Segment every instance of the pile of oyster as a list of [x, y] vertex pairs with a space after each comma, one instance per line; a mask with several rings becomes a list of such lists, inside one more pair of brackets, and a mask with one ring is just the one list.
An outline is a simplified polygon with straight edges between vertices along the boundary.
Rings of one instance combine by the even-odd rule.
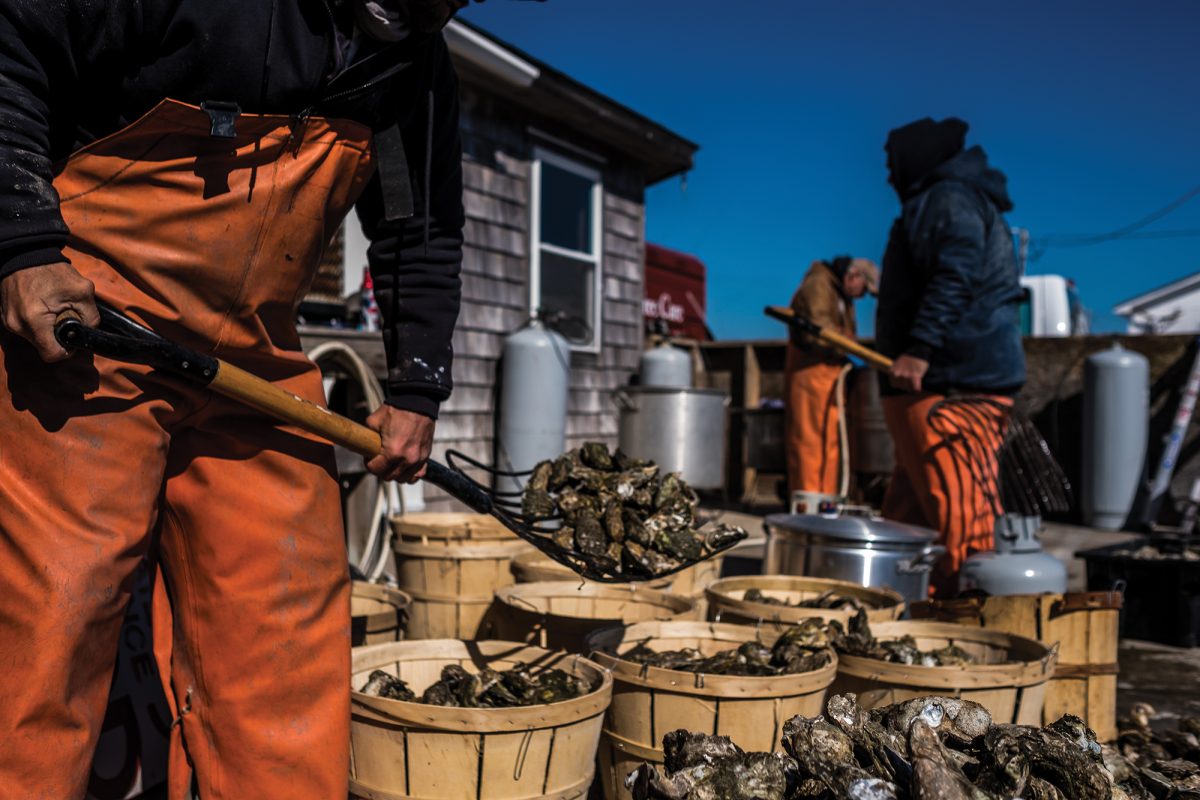
[[522, 496], [522, 514], [530, 521], [561, 520], [562, 524], [551, 536], [560, 550], [581, 555], [592, 569], [611, 575], [627, 575], [632, 579], [656, 577], [701, 560], [745, 538], [747, 532], [736, 526], [718, 525], [706, 530], [697, 530], [696, 495], [676, 473], [661, 475], [658, 467], [651, 462], [630, 458], [618, 450], [612, 454], [605, 444], [592, 441], [553, 460], [541, 462], [534, 468]]
[[745, 591], [742, 599], [746, 602], [752, 602], [770, 605], [798, 608], [805, 608], [858, 611], [864, 608], [863, 604], [855, 598], [838, 594], [835, 590], [829, 590], [813, 598], [791, 602], [787, 600], [766, 595], [759, 588], [750, 588]]
[[795, 717], [784, 724], [783, 753], [745, 753], [728, 738], [678, 730], [663, 736], [664, 770], [646, 763], [629, 775], [627, 783], [636, 800], [974, 800], [1102, 800], [1194, 798], [1189, 789], [1171, 789], [1171, 794], [1143, 794], [1107, 767], [1093, 733], [1081, 719], [1068, 715], [1045, 727], [993, 723], [988, 710], [975, 702], [943, 697], [925, 697], [866, 712], [858, 706], [854, 694], [831, 696], [824, 717]]
[[840, 623], [834, 621], [829, 624], [838, 631], [833, 637], [835, 649], [842, 654], [867, 658], [902, 664], [932, 667], [969, 665], [975, 663], [974, 657], [957, 645], [950, 644], [945, 647], [930, 651], [923, 651], [918, 647], [915, 638], [907, 635], [897, 639], [882, 641], [875, 638], [870, 630], [866, 610], [861, 608], [849, 622], [847, 629], [843, 633]]
[[457, 665], [446, 665], [442, 671], [440, 680], [428, 687], [419, 699], [404, 681], [381, 670], [373, 671], [361, 691], [365, 694], [389, 699], [443, 706], [470, 708], [502, 708], [548, 704], [576, 698], [588, 693], [592, 688], [586, 680], [556, 668], [547, 668], [534, 673], [528, 665], [522, 665], [502, 672], [485, 668], [476, 673], [471, 673]]
[[1155, 712], [1147, 703], [1136, 703], [1128, 717], [1120, 719], [1118, 738], [1114, 745], [1102, 747], [1104, 763], [1126, 796], [1135, 800], [1200, 800], [1200, 718], [1183, 716], [1178, 720], [1177, 730], [1154, 732], [1149, 723]]
[[758, 641], [746, 642], [739, 646], [706, 657], [699, 651], [691, 648], [675, 651], [655, 652], [641, 643], [621, 656], [623, 659], [660, 668], [712, 675], [755, 676], [770, 676], [808, 672], [820, 669], [831, 663], [832, 656], [828, 626], [821, 620], [814, 618], [788, 628], [770, 648]]
[[1136, 560], [1167, 560], [1200, 561], [1200, 547], [1176, 547], [1164, 549], [1152, 544], [1145, 544], [1134, 549], [1123, 549], [1114, 551], [1113, 555], [1129, 557]]

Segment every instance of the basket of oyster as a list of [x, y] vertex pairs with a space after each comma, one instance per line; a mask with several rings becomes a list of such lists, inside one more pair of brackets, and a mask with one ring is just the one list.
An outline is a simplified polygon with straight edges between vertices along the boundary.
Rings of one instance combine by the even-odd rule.
[[662, 763], [664, 755], [657, 745], [662, 732], [683, 726], [728, 735], [749, 747], [769, 749], [779, 744], [784, 720], [796, 714], [818, 714], [837, 670], [837, 656], [830, 647], [830, 629], [819, 619], [778, 631], [726, 624], [685, 621], [648, 622], [598, 631], [587, 638], [592, 660], [613, 673], [614, 694], [600, 745], [600, 782], [607, 800], [631, 797], [623, 777], [640, 762]]
[[725, 578], [710, 585], [706, 591], [709, 619], [740, 624], [758, 624], [766, 622], [792, 624], [811, 617], [847, 622], [860, 610], [865, 610], [871, 623], [898, 620], [905, 610], [904, 597], [892, 589], [867, 587], [852, 582], [821, 578], [778, 575], [762, 575]]
[[612, 697], [612, 679], [605, 671], [585, 658], [509, 642], [494, 641], [424, 640], [356, 648], [352, 655], [350, 795], [371, 800], [406, 800], [410, 798], [467, 797], [494, 800], [573, 800], [586, 797], [594, 775], [595, 755], [604, 713]]
[[571, 581], [553, 581], [513, 585], [496, 590], [494, 604], [488, 615], [498, 638], [525, 642], [549, 649], [583, 653], [587, 651], [585, 640], [595, 630], [617, 625], [659, 620], [700, 618], [693, 599], [654, 589], [613, 586], [595, 583], [582, 583], [578, 579]]
[[869, 624], [865, 611], [859, 611], [833, 641], [839, 655], [838, 676], [832, 691], [856, 693], [861, 706], [871, 709], [929, 694], [950, 694], [981, 703], [997, 721], [1020, 724], [1040, 724], [1047, 686], [1054, 674], [1058, 648], [1012, 634], [964, 625], [918, 621], [903, 621]]
[[983, 705], [955, 697], [925, 696], [874, 709], [862, 707], [853, 693], [830, 696], [824, 716], [802, 715], [787, 720], [780, 747], [754, 753], [727, 737], [679, 729], [663, 735], [664, 764], [642, 764], [626, 780], [635, 800], [899, 800], [910, 797], [919, 800], [1120, 800], [1150, 798], [1173, 800], [1194, 797], [1187, 775], [1200, 770], [1194, 761], [1155, 762], [1160, 770], [1139, 768], [1136, 762], [1098, 744], [1094, 733], [1079, 718], [1067, 715], [1044, 727], [996, 721]]

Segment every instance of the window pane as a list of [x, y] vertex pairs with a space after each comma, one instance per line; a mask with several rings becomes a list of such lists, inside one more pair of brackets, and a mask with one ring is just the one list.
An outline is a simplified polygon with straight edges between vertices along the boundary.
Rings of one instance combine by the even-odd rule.
[[592, 190], [594, 183], [590, 180], [543, 161], [541, 168], [541, 241], [587, 254], [592, 254]]
[[550, 253], [543, 250], [541, 254], [540, 285], [540, 298], [542, 308], [563, 314], [568, 318], [559, 329], [574, 344], [590, 344], [592, 340], [594, 300], [594, 267], [592, 263]]

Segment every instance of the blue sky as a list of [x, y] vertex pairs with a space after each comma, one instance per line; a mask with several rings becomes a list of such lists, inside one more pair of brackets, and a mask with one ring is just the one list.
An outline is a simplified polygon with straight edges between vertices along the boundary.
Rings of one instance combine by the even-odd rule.
[[[648, 240], [696, 254], [709, 266], [710, 324], [721, 339], [781, 336], [780, 326], [761, 316], [762, 305], [786, 302], [812, 259], [844, 252], [880, 259], [898, 203], [885, 181], [883, 143], [888, 129], [923, 116], [959, 116], [971, 124], [967, 143], [983, 145], [994, 165], [1006, 172], [1016, 207], [1008, 220], [1039, 235], [1099, 233], [1122, 227], [1200, 185], [1200, 2], [939, 2], [764, 0], [555, 0], [541, 3], [491, 1], [462, 11], [463, 17], [702, 145], [685, 189], [677, 178], [648, 191]], [[1200, 270], [1200, 237], [1123, 241], [1085, 248], [1051, 248], [1029, 266], [1029, 273], [1058, 273], [1074, 279], [1099, 331], [1122, 329], [1111, 306], [1141, 291]], [[1200, 196], [1145, 230], [1200, 229]]]

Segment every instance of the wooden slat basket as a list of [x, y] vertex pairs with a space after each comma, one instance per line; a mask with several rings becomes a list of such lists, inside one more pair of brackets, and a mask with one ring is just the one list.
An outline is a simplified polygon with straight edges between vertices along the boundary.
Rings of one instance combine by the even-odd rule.
[[402, 591], [389, 587], [364, 581], [353, 581], [351, 589], [351, 645], [355, 647], [400, 641], [404, 638], [411, 598]]
[[746, 751], [773, 751], [778, 749], [784, 723], [794, 715], [816, 716], [822, 713], [826, 692], [837, 674], [837, 657], [831, 653], [830, 665], [814, 672], [766, 677], [703, 675], [646, 666], [619, 657], [640, 642], [657, 651], [695, 648], [707, 655], [734, 648], [745, 642], [757, 639], [771, 645], [779, 634], [746, 626], [694, 621], [643, 622], [594, 632], [586, 641], [593, 660], [613, 673], [613, 696], [600, 746], [600, 779], [606, 800], [631, 799], [623, 779], [642, 762], [663, 764], [662, 735], [680, 728], [729, 737]]
[[871, 709], [927, 695], [953, 696], [978, 702], [988, 709], [995, 723], [1040, 725], [1046, 690], [1057, 660], [1057, 649], [1024, 637], [963, 625], [918, 621], [900, 621], [871, 625], [872, 634], [879, 640], [890, 640], [911, 634], [921, 650], [939, 649], [950, 644], [957, 645], [974, 657], [977, 663], [960, 667], [931, 667], [899, 664], [843, 654], [839, 657], [838, 677], [831, 692], [839, 694], [853, 691], [863, 709]]
[[651, 589], [583, 582], [575, 580], [520, 584], [496, 590], [493, 617], [497, 636], [506, 640], [521, 641], [553, 650], [584, 652], [586, 635], [599, 628], [645, 621], [698, 617], [693, 599]]
[[[555, 561], [543, 553], [534, 549], [523, 553], [513, 559], [511, 566], [511, 571], [516, 583], [531, 583], [553, 581], [579, 581], [580, 577], [569, 568]], [[670, 591], [675, 576], [668, 577], [642, 583], [634, 582], [630, 584], [665, 591]]]
[[1117, 735], [1116, 712], [1118, 633], [1122, 595], [1118, 592], [1086, 592], [1082, 593], [999, 596], [913, 603], [911, 611], [914, 618], [973, 625], [1035, 639], [1047, 645], [1059, 644], [1058, 659], [1053, 678], [1047, 688], [1042, 723], [1050, 723], [1064, 714], [1072, 714], [1085, 720], [1101, 741], [1112, 741]]
[[892, 589], [866, 587], [851, 582], [829, 579], [780, 575], [764, 575], [728, 578], [717, 581], [707, 589], [709, 619], [740, 624], [795, 624], [807, 618], [815, 617], [847, 623], [854, 613], [848, 610], [824, 609], [790, 606], [779, 606], [765, 603], [744, 601], [743, 597], [748, 589], [759, 589], [766, 596], [794, 603], [815, 598], [828, 591], [834, 591], [842, 596], [854, 598], [867, 607], [867, 616], [871, 624], [897, 620], [903, 615], [905, 608], [904, 597]]
[[[612, 680], [606, 671], [581, 656], [546, 651], [511, 642], [484, 641], [429, 640], [384, 644], [353, 651], [350, 796], [367, 800], [433, 800], [438, 797], [471, 800], [578, 800], [586, 797], [594, 776], [596, 750], [605, 712], [611, 700]], [[580, 698], [552, 704], [518, 708], [482, 709], [449, 708], [368, 696], [357, 691], [377, 668], [404, 679], [418, 695], [439, 678], [442, 668], [454, 663], [474, 672], [484, 666], [500, 671], [521, 664], [560, 668], [590, 680], [595, 690]]]
[[681, 571], [674, 576], [670, 588], [671, 592], [695, 599], [702, 617], [707, 603], [706, 589], [719, 579], [724, 560], [726, 554], [723, 553], [709, 558]]
[[412, 598], [407, 635], [409, 639], [478, 638], [487, 636], [484, 620], [496, 589], [513, 583], [509, 565], [514, 557], [534, 549], [490, 517], [476, 514], [424, 513], [394, 518], [390, 521], [396, 534], [394, 543], [399, 587]]

